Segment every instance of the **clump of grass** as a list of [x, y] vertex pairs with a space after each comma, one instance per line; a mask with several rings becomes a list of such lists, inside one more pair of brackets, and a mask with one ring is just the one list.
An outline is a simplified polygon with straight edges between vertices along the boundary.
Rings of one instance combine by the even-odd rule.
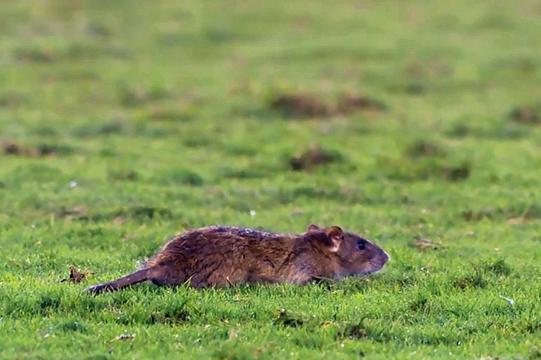
[[121, 169], [114, 170], [112, 169], [108, 171], [108, 178], [115, 181], [136, 181], [139, 177], [140, 176], [138, 172], [134, 170], [119, 170]]
[[483, 269], [487, 272], [493, 273], [493, 274], [501, 276], [507, 276], [511, 274], [512, 270], [511, 268], [504, 259], [499, 259], [493, 262], [489, 262], [485, 263]]
[[455, 278], [452, 283], [454, 287], [461, 289], [472, 288], [485, 288], [488, 283], [484, 277], [482, 271], [474, 271], [476, 272]]
[[85, 270], [81, 270], [76, 267], [77, 266], [70, 265], [69, 268], [69, 276], [66, 278], [61, 280], [61, 282], [79, 283], [80, 282], [84, 280], [90, 272]]
[[120, 119], [111, 119], [113, 120], [106, 121], [99, 123], [91, 123], [79, 126], [71, 132], [76, 136], [82, 138], [93, 137], [100, 137], [112, 135], [118, 135], [122, 134], [126, 132], [128, 128], [126, 122]]
[[507, 276], [511, 274], [512, 270], [511, 268], [504, 259], [498, 259], [494, 261], [484, 261], [475, 266], [474, 271], [468, 274], [457, 277], [453, 280], [453, 286], [460, 289], [473, 288], [485, 288], [490, 284], [490, 275]]
[[191, 120], [192, 116], [189, 113], [178, 110], [172, 109], [154, 109], [146, 116], [154, 121], [172, 122], [183, 121]]
[[268, 177], [268, 173], [266, 169], [260, 168], [255, 166], [251, 166], [246, 168], [238, 168], [238, 169], [227, 167], [221, 167], [219, 170], [219, 177], [222, 178], [249, 179], [262, 178]]
[[463, 162], [456, 165], [447, 165], [442, 167], [442, 173], [444, 177], [448, 180], [453, 182], [465, 180], [470, 176], [471, 172], [471, 164], [467, 162]]
[[356, 323], [346, 323], [337, 333], [337, 337], [340, 339], [344, 338], [353, 339], [360, 339], [367, 338], [368, 334], [366, 329], [361, 320], [360, 322]]
[[453, 182], [458, 182], [463, 181], [469, 178], [472, 172], [472, 164], [466, 161], [457, 162], [443, 158], [428, 156], [417, 158], [412, 158], [409, 156], [398, 159], [382, 159], [380, 163], [382, 164], [382, 169], [385, 175], [391, 179], [406, 181], [427, 181], [433, 179], [438, 179]]
[[424, 295], [418, 295], [417, 298], [412, 301], [408, 306], [411, 311], [416, 312], [428, 312], [430, 309], [430, 303], [428, 297]]
[[173, 213], [169, 208], [163, 207], [146, 206], [142, 205], [118, 209], [110, 211], [106, 211], [99, 213], [83, 214], [77, 217], [78, 220], [92, 222], [113, 221], [119, 223], [123, 222], [126, 220], [132, 220], [138, 222], [142, 222], [160, 219], [169, 219], [173, 217]]
[[462, 218], [468, 221], [480, 221], [484, 219], [495, 220], [502, 220], [506, 219], [512, 223], [520, 223], [529, 220], [541, 219], [541, 207], [535, 204], [510, 204], [507, 206], [499, 206], [501, 207], [489, 206], [475, 209], [465, 210], [461, 212]]
[[187, 307], [187, 301], [184, 299], [172, 302], [168, 304], [164, 304], [164, 306], [153, 310], [149, 318], [149, 323], [154, 324], [172, 324], [189, 323], [191, 319], [191, 315], [189, 310]]
[[277, 325], [278, 324], [288, 327], [292, 327], [295, 328], [304, 326], [305, 320], [298, 316], [292, 314], [285, 309], [281, 308], [283, 309], [280, 309], [278, 315], [274, 321]]
[[446, 132], [446, 135], [451, 136], [449, 137], [461, 138], [465, 137], [471, 134], [472, 130], [468, 124], [461, 122], [457, 122], [459, 123], [455, 123], [448, 128]]
[[418, 140], [410, 144], [406, 152], [410, 157], [414, 158], [430, 156], [445, 156], [446, 152], [441, 146], [435, 142], [430, 141], [426, 140]]
[[163, 173], [160, 177], [160, 181], [164, 183], [184, 185], [195, 186], [200, 186], [204, 184], [204, 180], [203, 177], [194, 171], [186, 169], [173, 169]]
[[126, 107], [133, 107], [155, 102], [169, 98], [171, 96], [170, 92], [165, 89], [161, 87], [155, 86], [156, 87], [144, 88], [120, 87], [119, 90], [119, 98], [120, 104]]
[[64, 332], [75, 332], [84, 333], [88, 331], [88, 327], [82, 322], [76, 320], [70, 319], [72, 320], [65, 320], [61, 322], [55, 326], [55, 329]]
[[54, 215], [57, 217], [64, 218], [76, 218], [87, 215], [88, 210], [84, 205], [65, 206], [63, 205], [54, 211]]

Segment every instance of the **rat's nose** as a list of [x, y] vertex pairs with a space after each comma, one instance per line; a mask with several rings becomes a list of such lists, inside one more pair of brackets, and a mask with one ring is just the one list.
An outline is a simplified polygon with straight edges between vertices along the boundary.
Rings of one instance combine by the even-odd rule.
[[386, 264], [390, 257], [389, 256], [384, 250], [380, 249], [379, 250], [377, 254], [377, 255], [373, 257], [373, 258], [370, 262], [375, 268], [374, 272], [380, 269]]

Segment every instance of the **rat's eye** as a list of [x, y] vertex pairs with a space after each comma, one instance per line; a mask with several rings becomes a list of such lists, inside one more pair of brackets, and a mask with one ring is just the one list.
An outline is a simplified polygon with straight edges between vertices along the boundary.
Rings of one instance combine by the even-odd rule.
[[364, 250], [366, 246], [366, 241], [362, 239], [358, 239], [356, 245], [357, 245], [357, 249], [360, 250]]

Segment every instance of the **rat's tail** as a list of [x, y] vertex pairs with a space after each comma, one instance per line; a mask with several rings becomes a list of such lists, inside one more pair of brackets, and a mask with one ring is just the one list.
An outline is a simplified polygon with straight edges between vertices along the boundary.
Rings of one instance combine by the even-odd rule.
[[105, 292], [115, 291], [125, 287], [145, 281], [150, 279], [151, 268], [143, 268], [112, 281], [101, 283], [88, 287], [86, 291], [93, 294], [99, 294]]

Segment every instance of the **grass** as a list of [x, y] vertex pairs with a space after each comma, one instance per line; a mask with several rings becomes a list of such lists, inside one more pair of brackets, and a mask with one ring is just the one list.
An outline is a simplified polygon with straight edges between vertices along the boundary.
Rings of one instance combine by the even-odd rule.
[[[541, 208], [540, 173], [541, 9], [536, 1], [497, 2], [347, 1], [334, 3], [299, 1], [286, 2], [235, 2], [27, 1], [4, 3], [0, 10], [0, 165], [0, 358], [161, 358], [168, 357], [240, 359], [247, 358], [541, 358]], [[158, 288], [149, 284], [95, 298], [82, 292], [87, 285], [131, 271], [137, 261], [151, 254], [167, 237], [186, 228], [218, 223], [258, 226], [279, 231], [302, 231], [310, 222], [340, 226], [366, 235], [392, 254], [384, 271], [369, 278], [303, 286], [257, 285], [220, 289]], [[312, 103], [309, 116], [273, 108], [273, 100], [286, 94], [309, 94]], [[359, 108], [344, 113], [316, 110], [338, 104], [344, 95], [369, 97], [383, 106], [376, 110]], [[302, 154], [315, 148], [324, 150], [329, 161], [292, 168], [292, 159], [310, 159]], [[64, 283], [70, 265], [93, 272], [79, 284]]]

